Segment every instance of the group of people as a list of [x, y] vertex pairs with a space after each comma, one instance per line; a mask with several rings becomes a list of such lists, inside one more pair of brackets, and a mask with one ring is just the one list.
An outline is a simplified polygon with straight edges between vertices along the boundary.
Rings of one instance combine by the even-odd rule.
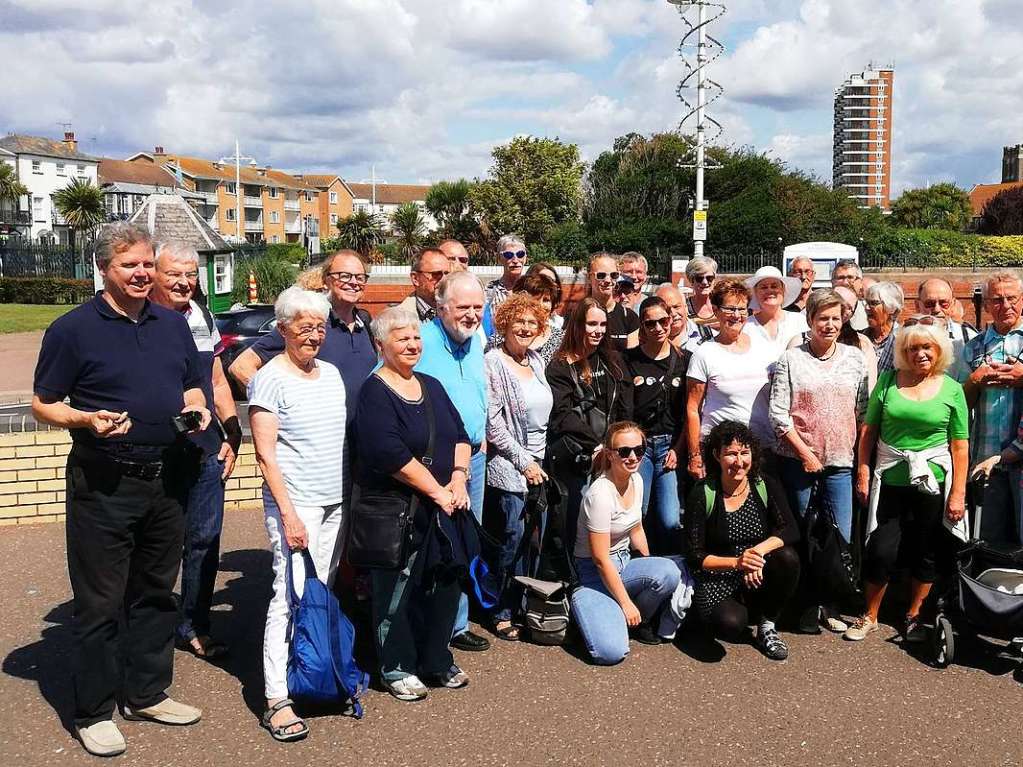
[[[647, 285], [647, 261], [639, 254], [594, 253], [585, 272], [585, 296], [569, 302], [554, 266], [530, 261], [523, 238], [508, 234], [497, 245], [503, 275], [486, 285], [468, 268], [469, 253], [453, 239], [418, 253], [411, 266], [412, 295], [372, 317], [360, 305], [370, 274], [358, 252], [338, 251], [322, 262], [322, 290], [289, 287], [275, 301], [276, 329], [239, 355], [226, 374], [247, 386], [252, 439], [262, 478], [265, 523], [273, 562], [273, 586], [264, 632], [265, 729], [279, 742], [305, 738], [310, 730], [288, 697], [289, 624], [310, 563], [328, 586], [345, 566], [345, 526], [376, 498], [405, 498], [410, 520], [401, 537], [399, 566], [346, 573], [343, 584], [369, 600], [380, 682], [399, 701], [421, 701], [432, 688], [459, 689], [470, 683], [451, 651], [486, 651], [492, 642], [469, 627], [471, 600], [457, 582], [433, 577], [437, 520], [473, 519], [498, 542], [487, 557], [497, 592], [478, 614], [495, 639], [523, 639], [522, 587], [514, 575], [535, 575], [536, 552], [570, 585], [573, 625], [594, 664], [617, 664], [629, 654], [629, 642], [667, 643], [693, 612], [713, 635], [732, 642], [749, 638], [771, 660], [789, 656], [776, 623], [794, 608], [802, 630], [828, 629], [860, 641], [876, 630], [884, 591], [898, 565], [908, 566], [912, 591], [902, 631], [910, 642], [926, 636], [925, 602], [963, 527], [969, 473], [985, 475], [983, 538], [1019, 542], [1023, 396], [1023, 286], [1014, 272], [993, 273], [984, 284], [984, 305], [993, 322], [981, 333], [964, 323], [951, 286], [940, 278], [923, 281], [912, 312], [898, 284], [863, 279], [856, 262], [839, 262], [831, 272], [832, 287], [814, 290], [814, 262], [797, 258], [786, 274], [767, 266], [746, 280], [720, 276], [712, 258], [692, 258], [682, 284]], [[125, 716], [181, 725], [199, 720], [201, 711], [168, 698], [174, 646], [212, 661], [229, 650], [209, 629], [223, 515], [223, 485], [238, 452], [241, 432], [224, 369], [213, 353], [217, 332], [199, 293], [196, 252], [178, 243], [153, 243], [146, 231], [123, 222], [104, 227], [96, 247], [105, 290], [52, 324], [45, 336], [36, 372], [33, 411], [38, 420], [71, 429], [67, 503], [68, 560], [74, 599], [75, 729], [88, 752], [110, 755], [126, 748], [112, 717], [118, 698]], [[835, 595], [807, 581], [799, 522], [811, 507], [828, 508], [846, 544], [863, 535], [865, 609], [850, 620]], [[564, 499], [563, 514], [527, 526], [532, 498], [553, 485]], [[182, 565], [181, 606], [171, 591]]]

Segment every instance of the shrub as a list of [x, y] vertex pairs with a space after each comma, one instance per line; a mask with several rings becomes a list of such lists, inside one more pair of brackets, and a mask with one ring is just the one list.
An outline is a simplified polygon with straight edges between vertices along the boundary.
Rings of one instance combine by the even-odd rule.
[[274, 302], [279, 293], [294, 283], [299, 271], [297, 266], [281, 257], [268, 254], [246, 259], [236, 259], [235, 276], [232, 298], [235, 302], [248, 303], [248, 279], [250, 271], [254, 274], [257, 284], [258, 302], [270, 304]]
[[907, 229], [887, 228], [864, 242], [861, 258], [866, 266], [897, 268], [959, 267], [967, 268], [981, 267], [1018, 267], [1023, 265], [1023, 236], [990, 237], [944, 230], [928, 229]]
[[265, 252], [267, 256], [280, 258], [293, 264], [301, 266], [307, 260], [307, 254], [305, 248], [299, 243], [273, 243], [266, 246]]
[[93, 281], [50, 277], [13, 277], [11, 278], [0, 278], [0, 303], [45, 304], [80, 304], [92, 297], [94, 290]]

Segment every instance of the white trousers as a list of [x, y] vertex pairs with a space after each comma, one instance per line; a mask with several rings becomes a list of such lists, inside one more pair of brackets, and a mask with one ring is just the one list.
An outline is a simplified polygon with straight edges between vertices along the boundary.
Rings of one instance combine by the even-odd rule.
[[[288, 583], [289, 576], [294, 579], [295, 594], [301, 599], [305, 580], [305, 562], [301, 552], [292, 552], [286, 541], [279, 510], [270, 493], [264, 485], [263, 493], [265, 520], [273, 561], [274, 580], [272, 597], [268, 606], [264, 635], [263, 657], [265, 692], [266, 699], [287, 698], [288, 694], [286, 673], [289, 647], [289, 631], [292, 609]], [[307, 530], [309, 551], [319, 579], [329, 586], [333, 581], [340, 554], [340, 538], [342, 515], [342, 503], [324, 507], [295, 506], [295, 511]]]

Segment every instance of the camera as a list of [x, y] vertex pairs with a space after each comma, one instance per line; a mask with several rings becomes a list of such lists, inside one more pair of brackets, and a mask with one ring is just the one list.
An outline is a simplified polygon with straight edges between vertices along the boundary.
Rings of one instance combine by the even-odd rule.
[[202, 419], [200, 412], [196, 411], [190, 411], [171, 417], [171, 423], [176, 435], [182, 435], [196, 430], [200, 427]]

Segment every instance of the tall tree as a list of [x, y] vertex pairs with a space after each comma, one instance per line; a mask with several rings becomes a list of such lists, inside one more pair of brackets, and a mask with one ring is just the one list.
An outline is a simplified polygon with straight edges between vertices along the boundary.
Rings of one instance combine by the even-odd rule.
[[972, 207], [967, 193], [954, 184], [946, 182], [920, 188], [907, 190], [892, 204], [892, 220], [896, 225], [909, 228], [940, 229], [955, 231], [964, 231], [972, 220]]
[[452, 182], [442, 181], [434, 184], [426, 195], [425, 202], [426, 208], [436, 220], [439, 226], [438, 235], [443, 238], [452, 238], [467, 244], [478, 239], [479, 224], [473, 212], [469, 197], [472, 185], [467, 179], [460, 179]]
[[1004, 190], [987, 202], [982, 211], [978, 230], [981, 234], [992, 235], [1023, 235], [1023, 185]]
[[53, 203], [72, 232], [72, 244], [76, 249], [80, 247], [83, 252], [86, 239], [105, 220], [105, 209], [102, 191], [87, 179], [75, 178], [70, 181], [67, 186], [53, 194]]
[[413, 202], [408, 202], [398, 207], [391, 215], [389, 219], [393, 236], [402, 256], [410, 260], [420, 247], [427, 232], [427, 225], [425, 217], [417, 204]]
[[492, 154], [494, 161], [487, 179], [472, 186], [469, 193], [470, 205], [485, 221], [487, 228], [498, 233], [516, 232], [530, 242], [542, 242], [551, 228], [566, 221], [577, 219], [580, 211], [583, 165], [576, 145], [549, 138], [519, 137], [506, 144], [495, 148]]
[[25, 185], [21, 183], [16, 174], [14, 166], [6, 162], [0, 162], [0, 206], [7, 202], [14, 210], [18, 209], [20, 197], [29, 194], [29, 191]]
[[339, 234], [338, 241], [341, 247], [359, 252], [364, 258], [368, 259], [373, 248], [379, 243], [383, 241], [384, 235], [382, 224], [378, 216], [361, 210], [339, 220], [337, 226]]

